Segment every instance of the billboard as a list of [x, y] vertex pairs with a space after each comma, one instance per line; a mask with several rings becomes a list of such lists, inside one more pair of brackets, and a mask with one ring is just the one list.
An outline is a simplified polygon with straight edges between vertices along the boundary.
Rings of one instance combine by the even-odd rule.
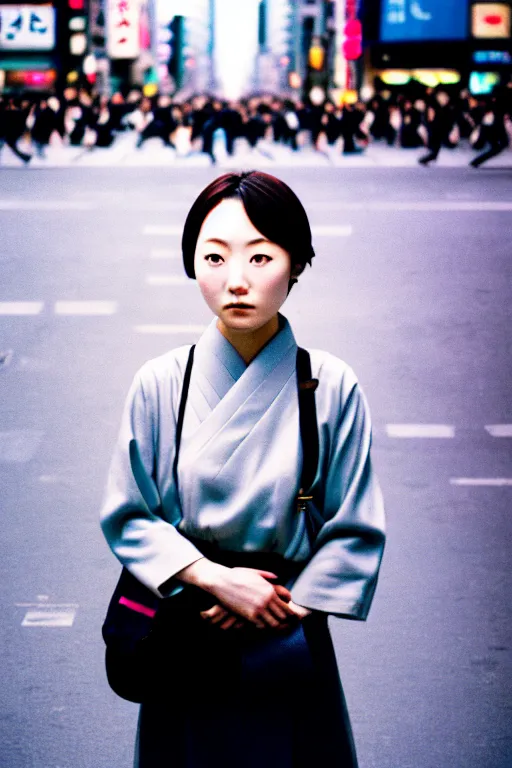
[[138, 57], [140, 52], [140, 0], [108, 0], [108, 14], [107, 49], [109, 57], [113, 59], [134, 59]]
[[511, 23], [511, 11], [510, 6], [500, 3], [477, 3], [472, 6], [472, 36], [479, 38], [508, 38], [510, 35]]
[[465, 0], [382, 0], [381, 13], [380, 38], [382, 42], [406, 42], [419, 41], [456, 40], [468, 39], [468, 24], [469, 2]]
[[55, 8], [50, 4], [37, 6], [24, 4], [11, 4], [0, 6], [0, 51], [52, 51], [55, 47]]

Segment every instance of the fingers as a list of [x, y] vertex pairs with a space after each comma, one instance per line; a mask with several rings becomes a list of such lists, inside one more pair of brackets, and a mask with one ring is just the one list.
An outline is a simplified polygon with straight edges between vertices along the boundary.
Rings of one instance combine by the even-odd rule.
[[[234, 629], [241, 629], [245, 623], [237, 614], [233, 614], [218, 604], [217, 604], [206, 611], [200, 612], [201, 617], [213, 625], [219, 626], [219, 628], [223, 630]], [[261, 624], [262, 628], [265, 625]]]
[[207, 610], [199, 613], [202, 618], [209, 621], [213, 624], [218, 624], [224, 620], [229, 614], [227, 610], [218, 604], [216, 604], [211, 608]]
[[253, 569], [260, 575], [266, 579], [277, 579], [277, 575], [271, 572], [266, 571], [257, 569]]
[[234, 615], [231, 615], [219, 624], [221, 630], [227, 630], [234, 627], [238, 623], [238, 617]]
[[282, 585], [278, 584], [274, 586], [274, 590], [277, 595], [283, 600], [287, 602], [291, 601], [292, 597], [290, 591]]

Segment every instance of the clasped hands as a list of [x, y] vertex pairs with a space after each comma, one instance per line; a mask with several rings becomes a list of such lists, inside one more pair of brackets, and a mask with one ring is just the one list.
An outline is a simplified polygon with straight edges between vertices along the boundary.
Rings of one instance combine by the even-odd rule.
[[292, 602], [290, 590], [283, 586], [272, 582], [278, 577], [273, 572], [243, 567], [230, 568], [211, 562], [204, 557], [177, 574], [178, 578], [186, 583], [192, 583], [207, 591], [218, 600], [211, 608], [200, 613], [203, 619], [224, 630], [239, 629], [251, 623], [258, 628], [286, 629], [292, 624], [310, 614], [310, 610]]

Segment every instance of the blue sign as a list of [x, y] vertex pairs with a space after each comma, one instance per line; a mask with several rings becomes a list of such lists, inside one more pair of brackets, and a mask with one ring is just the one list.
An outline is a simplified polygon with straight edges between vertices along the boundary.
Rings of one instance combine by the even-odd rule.
[[468, 0], [382, 0], [381, 11], [381, 42], [398, 42], [444, 40], [459, 40], [468, 38]]
[[480, 64], [508, 64], [512, 63], [512, 55], [507, 51], [482, 50], [484, 51], [473, 51], [473, 62]]

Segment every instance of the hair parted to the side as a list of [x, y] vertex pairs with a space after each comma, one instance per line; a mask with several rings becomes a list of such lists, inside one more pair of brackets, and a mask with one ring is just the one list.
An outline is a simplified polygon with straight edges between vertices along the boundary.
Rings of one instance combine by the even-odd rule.
[[186, 218], [182, 239], [182, 251], [185, 270], [188, 277], [195, 279], [194, 258], [198, 236], [204, 221], [209, 213], [224, 199], [235, 198], [240, 199], [252, 224], [264, 237], [282, 247], [290, 255], [293, 274], [300, 274], [307, 264], [311, 265], [314, 255], [310, 225], [306, 212], [300, 200], [287, 184], [273, 176], [264, 172], [255, 170], [236, 173], [231, 172], [224, 174], [213, 181], [201, 192], [193, 204]]

